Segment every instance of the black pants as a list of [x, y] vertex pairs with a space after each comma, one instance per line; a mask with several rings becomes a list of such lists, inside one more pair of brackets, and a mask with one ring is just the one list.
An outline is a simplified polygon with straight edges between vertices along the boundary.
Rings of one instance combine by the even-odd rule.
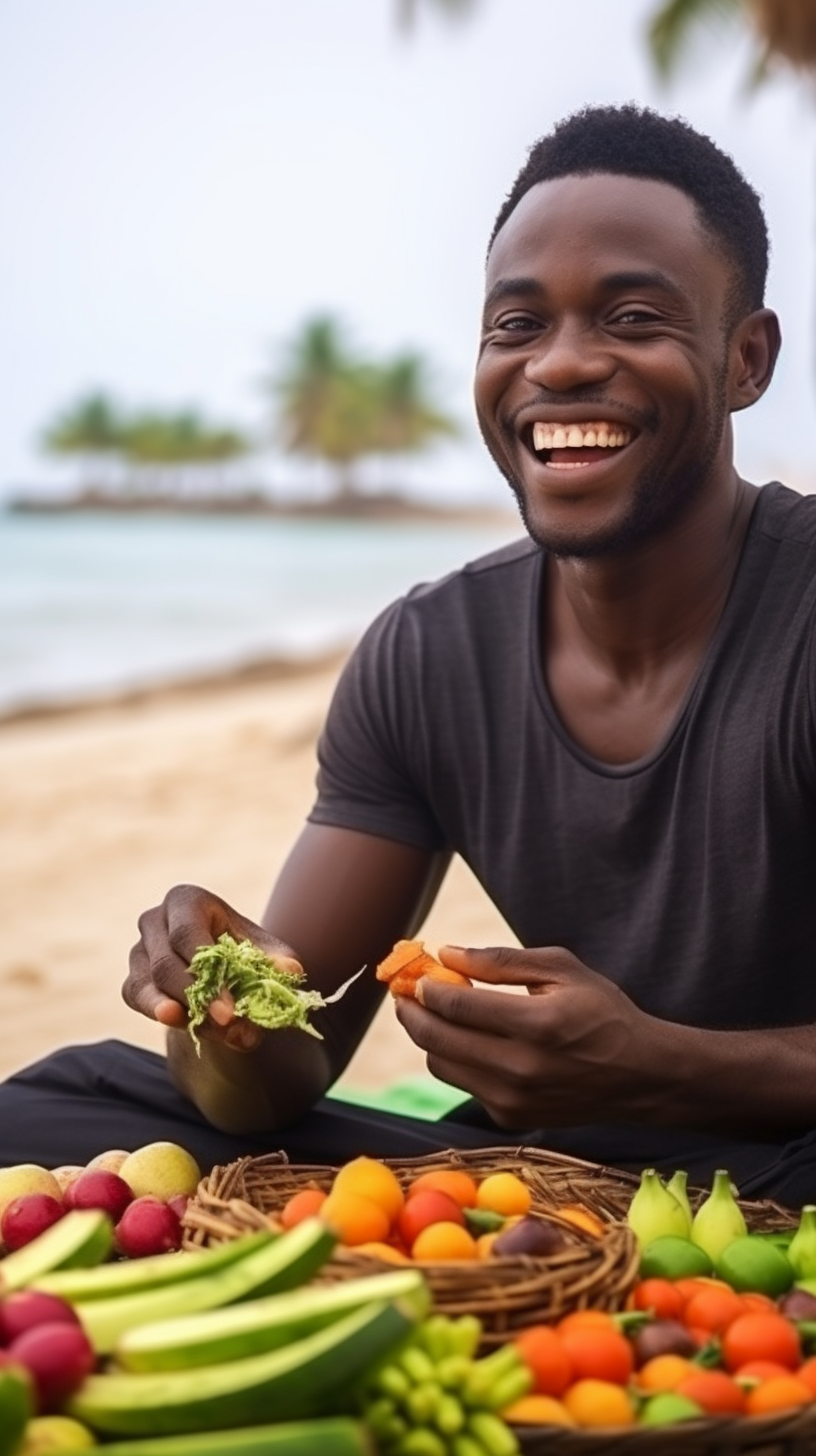
[[468, 1102], [444, 1120], [427, 1122], [324, 1099], [306, 1117], [283, 1133], [264, 1136], [226, 1134], [213, 1129], [171, 1085], [163, 1056], [117, 1041], [66, 1048], [11, 1076], [0, 1088], [0, 1168], [26, 1162], [52, 1168], [65, 1164], [84, 1164], [97, 1153], [112, 1148], [133, 1149], [151, 1141], [172, 1140], [190, 1150], [205, 1171], [238, 1158], [284, 1148], [292, 1162], [338, 1164], [361, 1154], [377, 1157], [411, 1157], [449, 1148], [536, 1146], [635, 1171], [654, 1166], [667, 1175], [684, 1167], [693, 1185], [708, 1186], [715, 1168], [727, 1168], [744, 1198], [772, 1197], [794, 1208], [816, 1201], [816, 1132], [785, 1142], [730, 1142], [698, 1132], [635, 1128], [624, 1124], [506, 1132], [495, 1126], [476, 1102]]

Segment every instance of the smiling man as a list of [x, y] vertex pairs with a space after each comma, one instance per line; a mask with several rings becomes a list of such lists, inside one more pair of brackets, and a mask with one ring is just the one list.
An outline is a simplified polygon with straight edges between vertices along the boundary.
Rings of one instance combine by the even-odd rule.
[[[526, 538], [400, 599], [372, 625], [343, 671], [319, 746], [318, 796], [258, 925], [206, 890], [178, 886], [142, 918], [124, 994], [132, 1008], [168, 1026], [168, 1061], [117, 1043], [63, 1051], [0, 1088], [0, 1161], [79, 1162], [102, 1148], [174, 1137], [208, 1163], [282, 1144], [295, 1160], [339, 1161], [356, 1153], [405, 1155], [439, 1147], [531, 1143], [626, 1167], [686, 1168], [695, 1182], [726, 1166], [746, 1193], [800, 1204], [816, 1197], [816, 894], [816, 660], [816, 499], [742, 480], [734, 465], [731, 419], [769, 387], [779, 346], [778, 320], [764, 305], [768, 237], [759, 198], [726, 155], [683, 122], [633, 107], [588, 109], [561, 123], [532, 150], [499, 214], [489, 249], [475, 397], [484, 442], [519, 502]], [[437, 1076], [471, 1096], [454, 1118], [432, 1125], [357, 1111], [321, 1100], [360, 1043], [384, 992], [372, 971], [396, 940], [418, 930], [454, 852], [466, 860], [517, 936], [521, 948], [443, 949], [440, 958], [478, 983], [475, 990], [423, 980], [419, 1000], [399, 998], [397, 1015]], [[296, 957], [325, 996], [366, 964], [346, 998], [314, 1015], [323, 1042], [294, 1031], [263, 1032], [235, 1018], [227, 998], [213, 1008], [198, 1057], [185, 1029], [185, 989], [193, 951], [225, 931]]]

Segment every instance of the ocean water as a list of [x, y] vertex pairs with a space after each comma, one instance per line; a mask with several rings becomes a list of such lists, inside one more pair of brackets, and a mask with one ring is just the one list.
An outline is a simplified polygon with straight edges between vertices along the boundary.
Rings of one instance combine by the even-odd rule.
[[419, 581], [430, 581], [523, 533], [513, 515], [490, 522], [387, 522], [256, 517], [78, 514], [30, 515], [0, 512], [0, 712], [228, 669], [260, 658], [313, 656], [352, 643], [379, 609]]

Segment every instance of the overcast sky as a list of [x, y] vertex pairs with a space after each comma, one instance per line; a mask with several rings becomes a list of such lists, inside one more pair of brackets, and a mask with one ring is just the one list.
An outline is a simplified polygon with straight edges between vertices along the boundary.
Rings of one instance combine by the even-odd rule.
[[397, 27], [394, 0], [5, 0], [0, 15], [0, 491], [57, 478], [36, 444], [41, 427], [85, 390], [105, 385], [128, 407], [189, 405], [260, 431], [265, 417], [260, 382], [282, 342], [307, 315], [330, 309], [346, 320], [360, 347], [382, 354], [417, 346], [436, 361], [448, 406], [465, 422], [466, 442], [413, 468], [414, 480], [485, 497], [505, 491], [477, 439], [470, 398], [484, 253], [493, 218], [531, 143], [561, 116], [588, 102], [639, 101], [686, 117], [730, 152], [764, 197], [774, 248], [768, 303], [782, 314], [784, 355], [770, 396], [737, 422], [739, 464], [755, 480], [780, 472], [801, 485], [816, 479], [816, 103], [800, 82], [775, 82], [748, 103], [739, 98], [749, 54], [733, 32], [700, 45], [681, 79], [666, 92], [654, 80], [643, 41], [644, 21], [658, 0], [482, 0], [469, 24], [452, 24], [420, 1], [419, 25], [408, 38]]

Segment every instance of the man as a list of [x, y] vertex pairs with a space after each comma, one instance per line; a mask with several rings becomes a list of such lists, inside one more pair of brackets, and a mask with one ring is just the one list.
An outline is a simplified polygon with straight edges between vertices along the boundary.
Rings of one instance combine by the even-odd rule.
[[[809, 1202], [816, 1191], [816, 981], [810, 969], [816, 937], [813, 623], [816, 610], [816, 503], [774, 484], [758, 489], [740, 478], [733, 463], [732, 414], [755, 403], [769, 386], [780, 342], [776, 316], [763, 305], [768, 241], [759, 199], [728, 157], [683, 123], [629, 106], [578, 112], [536, 145], [499, 214], [490, 247], [474, 398], [486, 446], [517, 497], [528, 538], [410, 594], [375, 621], [342, 675], [322, 738], [317, 800], [274, 888], [260, 927], [206, 891], [182, 886], [142, 917], [124, 995], [132, 1009], [167, 1025], [171, 1088], [161, 1058], [121, 1047], [69, 1051], [13, 1078], [0, 1093], [3, 1159], [61, 1161], [108, 1146], [173, 1135], [210, 1161], [283, 1145], [294, 1159], [414, 1152], [435, 1146], [531, 1142], [622, 1166], [684, 1167], [700, 1182], [724, 1165], [746, 1193]], [[472, 1097], [459, 1119], [431, 1125], [354, 1113], [320, 1101], [358, 1046], [383, 994], [372, 970], [395, 941], [420, 927], [453, 851], [465, 857], [525, 948], [441, 951], [444, 962], [480, 983], [474, 991], [423, 981], [421, 1001], [400, 1000], [397, 1014], [435, 1074]], [[234, 1017], [228, 997], [213, 1007], [200, 1060], [184, 1028], [187, 967], [195, 949], [225, 931], [296, 958], [325, 995], [366, 964], [347, 996], [314, 1018], [326, 1040], [258, 1029]], [[57, 1105], [76, 1131], [43, 1126]], [[505, 996], [496, 985], [526, 986], [529, 996]]]

